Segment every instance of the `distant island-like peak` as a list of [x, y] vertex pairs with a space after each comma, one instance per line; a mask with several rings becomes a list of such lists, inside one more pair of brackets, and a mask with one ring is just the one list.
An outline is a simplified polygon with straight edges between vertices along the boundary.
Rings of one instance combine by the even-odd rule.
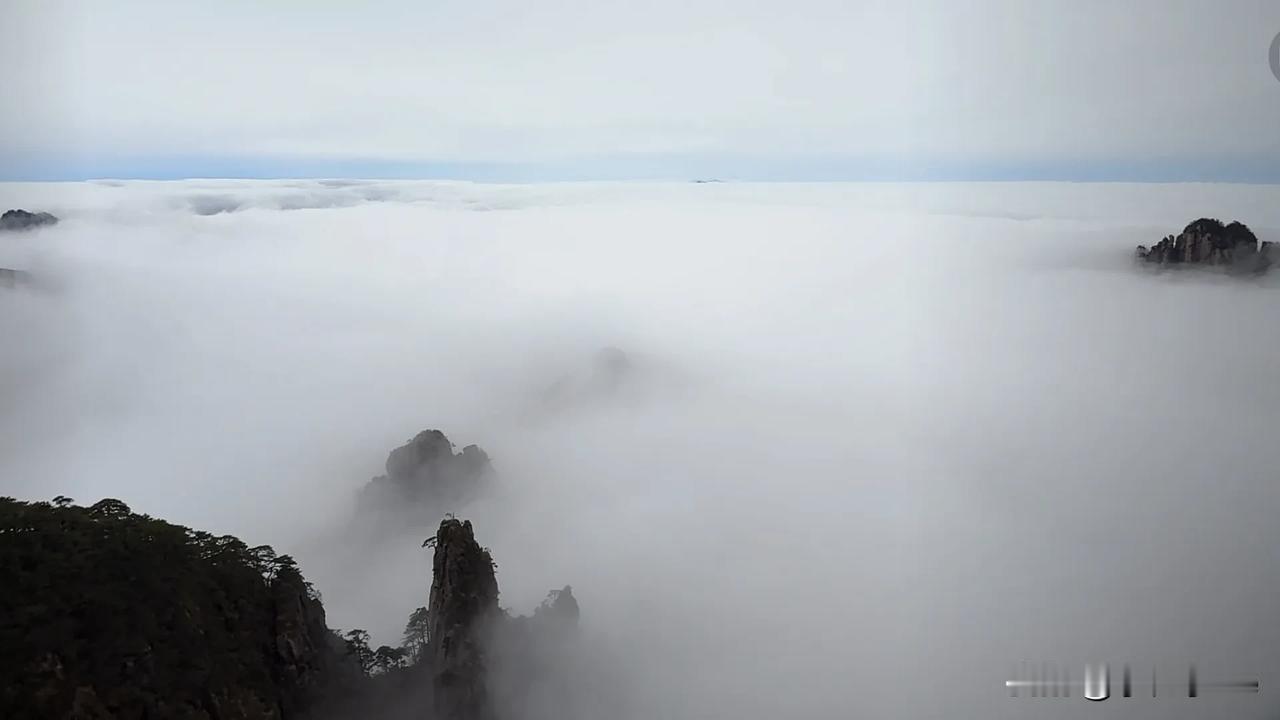
[[1280, 251], [1273, 242], [1261, 242], [1247, 226], [1237, 221], [1226, 224], [1214, 218], [1200, 218], [1187, 225], [1180, 234], [1167, 236], [1152, 247], [1138, 246], [1135, 253], [1136, 260], [1162, 265], [1215, 266], [1238, 272], [1264, 273], [1280, 256]]
[[25, 230], [59, 223], [59, 218], [49, 212], [32, 212], [22, 209], [11, 209], [0, 215], [0, 230]]

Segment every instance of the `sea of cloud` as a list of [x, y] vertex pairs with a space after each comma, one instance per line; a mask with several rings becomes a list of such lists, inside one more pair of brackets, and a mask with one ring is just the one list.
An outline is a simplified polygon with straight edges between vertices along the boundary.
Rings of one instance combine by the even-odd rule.
[[[1002, 683], [1016, 662], [1133, 664], [1140, 678], [1156, 663], [1171, 681], [1193, 660], [1206, 678], [1259, 677], [1263, 695], [1114, 701], [1092, 708], [1100, 717], [1266, 717], [1280, 709], [1266, 689], [1280, 682], [1280, 442], [1280, 281], [1135, 268], [1130, 253], [1204, 215], [1246, 221], [1263, 239], [1280, 240], [1278, 186], [1067, 184], [480, 184], [355, 181], [105, 182], [0, 185], [0, 206], [52, 211], [64, 220], [53, 228], [0, 235], [0, 266], [31, 271], [32, 286], [0, 292], [0, 495], [125, 499], [134, 509], [292, 552], [324, 595], [331, 627], [363, 627], [389, 643], [429, 588], [429, 560], [416, 535], [372, 548], [341, 543], [357, 488], [381, 470], [387, 452], [426, 427], [489, 451], [500, 477], [490, 492], [458, 511], [497, 558], [504, 605], [526, 613], [550, 588], [572, 583], [593, 648], [594, 683], [616, 683], [617, 718], [1078, 717], [1083, 700], [1008, 700]], [[604, 346], [626, 351], [631, 370], [617, 387], [591, 385], [592, 360]], [[562, 379], [581, 390], [550, 404], [546, 389]]]

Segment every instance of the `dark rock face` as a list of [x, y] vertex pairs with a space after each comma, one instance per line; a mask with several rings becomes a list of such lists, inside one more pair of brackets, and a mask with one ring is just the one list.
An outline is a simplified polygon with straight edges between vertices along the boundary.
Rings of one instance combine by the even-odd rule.
[[24, 230], [42, 226], [55, 224], [60, 220], [55, 216], [46, 212], [33, 213], [22, 209], [11, 209], [0, 215], [0, 230]]
[[480, 488], [492, 472], [490, 460], [486, 453], [475, 445], [466, 446], [460, 453], [454, 453], [452, 444], [440, 430], [426, 430], [418, 434], [405, 445], [391, 451], [385, 465], [387, 474], [372, 479], [360, 493], [359, 506], [360, 511], [400, 515], [411, 520], [429, 516], [439, 517], [440, 511], [450, 509], [467, 499]]
[[1260, 245], [1254, 233], [1244, 224], [1235, 221], [1225, 225], [1217, 219], [1202, 218], [1191, 223], [1177, 236], [1168, 236], [1152, 247], [1138, 246], [1135, 255], [1137, 260], [1164, 265], [1176, 264], [1206, 266], [1221, 266], [1231, 270], [1246, 272], [1264, 272], [1277, 258], [1276, 246], [1265, 242]]
[[499, 615], [497, 600], [498, 592], [492, 556], [475, 541], [471, 523], [447, 518], [442, 522], [434, 539], [433, 578], [429, 603], [432, 673], [436, 711], [441, 720], [480, 720], [494, 717], [488, 691], [488, 665], [486, 661], [486, 632]]
[[282, 718], [302, 717], [328, 693], [359, 683], [362, 675], [358, 665], [348, 657], [345, 643], [327, 627], [324, 607], [295, 568], [287, 567], [278, 571], [270, 586], [273, 615], [272, 629], [274, 657], [274, 677], [281, 696], [280, 706]]
[[574, 681], [579, 607], [570, 587], [552, 591], [531, 616], [512, 616], [498, 607], [498, 591], [491, 554], [476, 542], [471, 523], [450, 518], [443, 521], [436, 535], [426, 544], [434, 544], [433, 580], [428, 611], [431, 623], [429, 660], [435, 709], [439, 720], [486, 720], [514, 718], [557, 720], [591, 716], [570, 712]]

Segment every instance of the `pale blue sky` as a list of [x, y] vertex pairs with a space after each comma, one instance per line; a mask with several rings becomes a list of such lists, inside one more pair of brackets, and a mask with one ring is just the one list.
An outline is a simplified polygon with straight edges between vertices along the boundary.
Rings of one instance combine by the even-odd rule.
[[0, 28], [0, 81], [6, 89], [0, 116], [0, 178], [405, 176], [505, 180], [721, 177], [744, 179], [1092, 179], [1280, 181], [1280, 84], [1268, 68], [1267, 50], [1280, 28], [1280, 4], [1258, 0], [1061, 0], [903, 0], [880, 2], [848, 0], [656, 0], [644, 3], [469, 1], [340, 3], [329, 1], [223, 2], [15, 0]]

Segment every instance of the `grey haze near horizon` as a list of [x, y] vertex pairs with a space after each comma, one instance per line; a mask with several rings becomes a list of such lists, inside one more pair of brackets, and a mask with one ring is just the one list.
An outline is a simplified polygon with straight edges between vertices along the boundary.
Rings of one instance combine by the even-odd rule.
[[[38, 287], [1, 296], [0, 355], [0, 491], [23, 498], [115, 496], [144, 512], [291, 552], [323, 593], [333, 627], [365, 627], [390, 643], [430, 584], [421, 530], [367, 549], [345, 534], [357, 487], [382, 470], [387, 451], [428, 426], [490, 451], [500, 476], [493, 491], [458, 511], [496, 555], [504, 606], [527, 613], [550, 588], [572, 583], [583, 609], [585, 680], [611, 712], [553, 714], [554, 718], [740, 717], [1075, 718], [1086, 701], [1009, 701], [1001, 684], [1015, 661], [1158, 663], [1170, 679], [1195, 660], [1206, 680], [1257, 675], [1263, 695], [1103, 703], [1090, 714], [1130, 719], [1274, 718], [1280, 676], [1279, 547], [1277, 280], [1139, 271], [1129, 253], [1199, 214], [1247, 219], [1263, 239], [1280, 240], [1280, 188], [1272, 186], [1023, 184], [569, 184], [510, 186], [417, 182], [240, 182], [0, 184], [0, 204], [45, 208], [65, 218], [55, 227], [0, 238], [0, 265], [32, 271]], [[638, 373], [621, 391], [549, 409], [542, 401], [549, 383], [579, 376], [607, 344], [629, 351]]]
[[1280, 5], [1262, 0], [1025, 1], [1020, 0], [856, 2], [852, 1], [666, 0], [629, 5], [570, 0], [532, 5], [514, 2], [218, 2], [19, 0], [8, 5], [0, 37], [0, 81], [6, 89], [0, 124], [0, 171], [7, 178], [415, 175], [531, 179], [721, 176], [783, 179], [944, 178], [1033, 178], [1280, 180], [1280, 84], [1268, 68], [1268, 47], [1280, 28]]

